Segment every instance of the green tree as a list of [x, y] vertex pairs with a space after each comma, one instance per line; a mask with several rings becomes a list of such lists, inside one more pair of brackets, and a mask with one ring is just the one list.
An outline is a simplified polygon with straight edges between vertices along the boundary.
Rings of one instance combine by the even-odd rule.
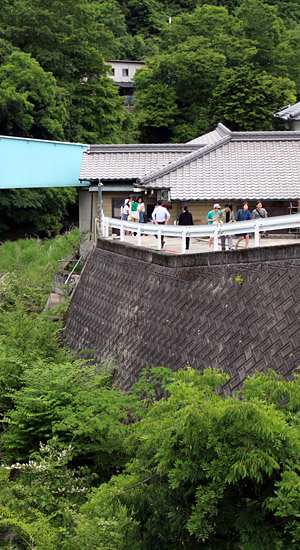
[[[186, 141], [208, 129], [208, 124], [203, 115], [207, 106], [207, 102], [226, 63], [225, 56], [213, 50], [208, 39], [192, 37], [187, 40], [173, 47], [166, 53], [157, 55], [146, 70], [142, 69], [136, 76], [136, 114], [138, 127], [141, 133], [141, 140], [146, 142], [154, 128], [165, 128], [173, 141]], [[158, 131], [155, 135], [156, 141], [160, 141]], [[172, 127], [169, 126], [173, 119]]]
[[[0, 6], [0, 26], [2, 23], [2, 36], [15, 47], [32, 55], [44, 70], [53, 74], [64, 98], [67, 115], [63, 125], [64, 133], [56, 138], [74, 141], [102, 142], [121, 141], [123, 128], [128, 132], [127, 113], [112, 81], [106, 77], [107, 67], [103, 59], [119, 58], [125, 50], [124, 45], [132, 41], [126, 30], [125, 21], [120, 9], [115, 1], [105, 2], [81, 0], [50, 1], [34, 0], [14, 0]], [[49, 125], [54, 123], [50, 116]], [[15, 128], [10, 128], [6, 131], [12, 132]], [[40, 133], [37, 137], [46, 137]]]
[[163, 386], [171, 397], [152, 404], [146, 398], [144, 418], [134, 430], [132, 444], [137, 450], [135, 458], [128, 465], [125, 473], [113, 477], [110, 483], [100, 486], [82, 509], [82, 521], [77, 529], [81, 549], [87, 549], [96, 544], [98, 532], [103, 539], [105, 529], [108, 542], [114, 532], [120, 537], [118, 548], [123, 550], [172, 549], [180, 548], [213, 550], [232, 549], [279, 550], [283, 548], [295, 550], [299, 547], [300, 533], [298, 518], [300, 510], [300, 488], [299, 465], [300, 441], [299, 430], [300, 391], [299, 376], [289, 383], [274, 373], [256, 375], [245, 383], [245, 389], [237, 398], [220, 396], [215, 391], [228, 377], [210, 369], [202, 373], [188, 369], [172, 374]]
[[245, 38], [253, 43], [257, 47], [257, 52], [253, 57], [252, 61], [262, 69], [277, 75], [277, 71], [281, 71], [282, 64], [284, 66], [284, 55], [281, 47], [281, 43], [284, 39], [285, 31], [284, 23], [278, 15], [276, 8], [265, 3], [261, 0], [244, 0], [239, 8], [236, 12], [236, 16], [238, 20], [241, 31]]
[[241, 131], [246, 130], [251, 131], [255, 130], [260, 131], [272, 130], [274, 127], [272, 118], [274, 113], [278, 107], [288, 104], [293, 104], [296, 100], [296, 91], [294, 82], [286, 78], [277, 78], [265, 72], [258, 72], [252, 67], [246, 67], [235, 70], [225, 70], [220, 79], [218, 84], [213, 93], [210, 102], [211, 121], [216, 125], [220, 121], [229, 126], [230, 130]]
[[0, 210], [1, 214], [0, 231], [2, 234], [11, 227], [17, 232], [23, 232], [27, 230], [34, 232], [37, 231], [47, 235], [58, 233], [61, 229], [63, 220], [67, 213], [68, 207], [76, 202], [77, 196], [77, 191], [73, 188], [47, 188], [43, 189], [22, 189], [0, 190]]
[[13, 52], [0, 67], [0, 134], [45, 138], [60, 139], [64, 137], [63, 127], [67, 117], [63, 91], [57, 87], [55, 79], [50, 73], [46, 73], [30, 55], [20, 52]]

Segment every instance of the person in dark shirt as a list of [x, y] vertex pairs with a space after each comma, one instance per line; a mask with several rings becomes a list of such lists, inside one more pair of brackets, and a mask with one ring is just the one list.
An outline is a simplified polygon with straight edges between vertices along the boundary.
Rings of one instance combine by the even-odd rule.
[[[242, 209], [238, 210], [236, 215], [235, 217], [235, 221], [243, 221], [252, 219], [252, 215], [249, 210], [249, 205], [247, 201], [244, 201]], [[241, 240], [245, 239], [246, 241], [245, 246], [247, 249], [249, 242], [250, 234], [243, 233], [245, 234], [236, 234], [236, 237], [238, 237], [235, 248], [237, 249], [239, 244]]]
[[[189, 226], [194, 225], [193, 218], [192, 214], [188, 211], [188, 206], [186, 205], [183, 206], [183, 210], [181, 213], [179, 217], [178, 225], [180, 225]], [[186, 250], [189, 250], [190, 238], [191, 237], [186, 237]]]

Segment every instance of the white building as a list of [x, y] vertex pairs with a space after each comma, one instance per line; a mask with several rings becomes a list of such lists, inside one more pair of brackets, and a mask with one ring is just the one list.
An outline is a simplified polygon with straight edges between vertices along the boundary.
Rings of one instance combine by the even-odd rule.
[[137, 71], [145, 66], [145, 63], [141, 61], [115, 60], [111, 60], [106, 62], [111, 67], [108, 72], [108, 76], [114, 79], [115, 85], [119, 87], [119, 94], [125, 98], [125, 105], [129, 107], [134, 104], [134, 93], [133, 82], [135, 74]]

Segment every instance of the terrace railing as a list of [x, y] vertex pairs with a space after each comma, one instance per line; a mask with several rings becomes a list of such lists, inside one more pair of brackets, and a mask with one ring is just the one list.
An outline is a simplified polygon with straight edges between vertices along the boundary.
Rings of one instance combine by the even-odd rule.
[[169, 224], [165, 225], [159, 225], [152, 223], [138, 223], [130, 222], [113, 218], [104, 218], [103, 223], [103, 233], [105, 237], [109, 237], [110, 229], [118, 229], [120, 232], [120, 241], [124, 241], [125, 232], [135, 233], [137, 247], [142, 245], [141, 237], [144, 235], [150, 235], [157, 236], [157, 249], [161, 250], [161, 236], [181, 238], [181, 253], [185, 253], [186, 245], [186, 237], [213, 237], [214, 246], [214, 250], [218, 251], [218, 240], [222, 235], [249, 234], [254, 234], [254, 246], [258, 248], [260, 244], [259, 233], [267, 231], [268, 233], [272, 231], [284, 230], [292, 228], [300, 228], [300, 213], [290, 215], [280, 216], [230, 223], [220, 224], [184, 226], [173, 225]]

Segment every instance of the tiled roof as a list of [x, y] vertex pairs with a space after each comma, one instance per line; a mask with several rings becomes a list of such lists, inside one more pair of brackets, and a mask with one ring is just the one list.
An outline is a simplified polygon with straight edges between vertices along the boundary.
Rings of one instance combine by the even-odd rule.
[[186, 143], [189, 143], [187, 144], [207, 145], [211, 145], [218, 142], [227, 135], [230, 134], [230, 130], [225, 126], [221, 123], [219, 123], [216, 129], [208, 133], [198, 137]]
[[300, 132], [233, 132], [229, 131], [217, 142], [206, 146], [176, 162], [171, 166], [160, 170], [140, 180], [140, 184], [145, 187], [156, 188], [171, 188], [171, 200], [199, 200], [268, 199], [279, 200], [300, 198]]
[[141, 178], [148, 174], [164, 167], [166, 167], [194, 151], [199, 149], [202, 145], [188, 144], [125, 144], [120, 145], [91, 145], [86, 153], [84, 153], [82, 163], [80, 175], [80, 180], [88, 180], [95, 179], [106, 180], [121, 179], [121, 180]]
[[300, 102], [297, 102], [297, 103], [291, 106], [290, 105], [286, 106], [279, 111], [274, 114], [274, 117], [277, 117], [286, 120], [292, 120], [290, 119], [296, 120], [300, 120]]

